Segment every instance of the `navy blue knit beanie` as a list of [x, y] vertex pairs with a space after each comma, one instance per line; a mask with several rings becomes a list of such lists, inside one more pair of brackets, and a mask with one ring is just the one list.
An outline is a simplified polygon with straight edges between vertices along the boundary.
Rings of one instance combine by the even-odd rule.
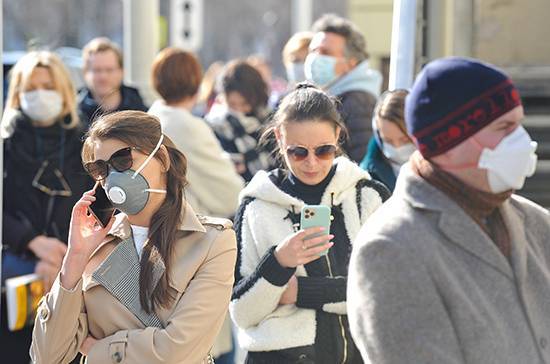
[[446, 152], [470, 137], [499, 117], [521, 104], [519, 93], [509, 78], [503, 73], [492, 66], [473, 59], [453, 57], [435, 60], [426, 65], [415, 81], [410, 94], [406, 97], [405, 110], [405, 120], [409, 134], [412, 135], [419, 150], [426, 159]]

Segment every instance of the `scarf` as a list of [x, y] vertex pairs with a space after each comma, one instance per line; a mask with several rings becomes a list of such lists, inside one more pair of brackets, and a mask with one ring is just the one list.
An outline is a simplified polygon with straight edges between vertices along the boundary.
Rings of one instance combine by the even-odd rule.
[[511, 190], [496, 194], [482, 191], [469, 186], [462, 182], [452, 175], [444, 171], [431, 162], [425, 159], [418, 153], [414, 153], [410, 160], [413, 172], [444, 193], [458, 204], [482, 229], [492, 240], [505, 257], [510, 258], [511, 243], [507, 228], [499, 208], [513, 193]]

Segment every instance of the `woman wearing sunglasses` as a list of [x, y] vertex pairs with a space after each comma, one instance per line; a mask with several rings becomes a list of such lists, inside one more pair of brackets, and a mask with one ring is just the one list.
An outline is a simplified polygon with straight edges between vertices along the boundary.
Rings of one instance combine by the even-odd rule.
[[35, 323], [31, 354], [34, 363], [58, 363], [71, 361], [79, 351], [86, 355], [88, 363], [200, 363], [208, 361], [209, 351], [223, 322], [231, 294], [236, 253], [235, 238], [229, 221], [197, 216], [186, 202], [184, 196], [186, 161], [184, 156], [162, 132], [158, 119], [140, 111], [125, 111], [104, 116], [93, 124], [85, 141], [82, 156], [86, 170], [101, 184], [112, 203], [120, 212], [103, 229], [87, 209], [95, 200], [95, 190], [86, 192], [73, 208], [68, 250], [59, 275], [50, 293], [42, 300]]
[[[346, 277], [352, 242], [367, 219], [390, 194], [383, 185], [370, 179], [369, 175], [345, 157], [336, 157], [340, 153], [339, 140], [345, 129], [332, 99], [324, 92], [308, 84], [302, 84], [285, 97], [274, 117], [271, 126], [264, 135], [264, 140], [271, 135], [275, 136], [285, 167], [268, 172], [258, 172], [241, 194], [241, 203], [235, 222], [239, 250], [236, 273], [237, 282], [234, 288], [230, 310], [232, 317], [240, 331], [240, 343], [248, 352], [246, 363], [361, 363], [361, 357], [351, 338], [346, 312]], [[306, 204], [313, 205], [322, 204], [330, 207], [332, 218], [329, 234], [307, 240], [308, 235], [319, 232], [318, 227], [300, 231], [300, 210]], [[320, 253], [328, 248], [328, 254], [320, 257]]]
[[[83, 193], [92, 186], [93, 182], [83, 170], [80, 158], [83, 130], [77, 112], [75, 91], [67, 70], [59, 58], [51, 52], [29, 52], [19, 60], [11, 71], [10, 84], [0, 130], [4, 145], [2, 241], [5, 249], [2, 253], [2, 280], [34, 272], [42, 276], [47, 291], [58, 274], [67, 246], [70, 216], [72, 207]], [[31, 341], [32, 327], [24, 327], [21, 331], [9, 332], [6, 323], [6, 305], [2, 303], [0, 342], [5, 349], [1, 361], [12, 363], [29, 363], [28, 352]]]

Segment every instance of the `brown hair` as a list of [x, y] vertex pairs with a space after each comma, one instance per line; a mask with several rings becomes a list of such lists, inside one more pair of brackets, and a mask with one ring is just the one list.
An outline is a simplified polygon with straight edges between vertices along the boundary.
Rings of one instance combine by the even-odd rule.
[[[143, 249], [140, 265], [140, 304], [146, 312], [150, 312], [157, 307], [168, 307], [174, 298], [169, 292], [169, 275], [174, 247], [177, 237], [178, 229], [182, 222], [184, 213], [184, 188], [187, 184], [186, 176], [187, 166], [186, 158], [174, 145], [168, 137], [164, 136], [163, 143], [168, 153], [170, 167], [167, 172], [166, 197], [157, 211], [153, 214], [149, 228], [149, 240]], [[146, 154], [150, 154], [157, 144], [162, 133], [160, 121], [155, 117], [140, 111], [122, 111], [102, 116], [92, 124], [84, 143], [82, 153], [82, 158], [84, 163], [95, 160], [93, 144], [95, 140], [117, 139], [131, 146], [138, 147], [140, 151]], [[154, 264], [157, 260], [163, 262], [166, 268], [164, 273], [156, 287], [151, 286]], [[156, 153], [155, 157], [164, 165], [168, 164], [163, 153]]]
[[200, 86], [202, 75], [202, 68], [196, 57], [192, 53], [176, 48], [165, 48], [158, 54], [153, 63], [152, 68], [152, 83], [155, 89], [167, 103], [177, 102], [189, 97], [196, 95]]
[[247, 62], [242, 60], [234, 60], [227, 64], [223, 72], [221, 83], [222, 90], [221, 91], [226, 94], [233, 92], [238, 92], [252, 108], [254, 114], [260, 109], [266, 107], [269, 98], [267, 85], [258, 71], [251, 65]]
[[282, 52], [283, 63], [286, 65], [296, 61], [296, 57], [300, 52], [304, 52], [307, 54], [310, 43], [313, 37], [313, 33], [308, 31], [304, 31], [302, 32], [298, 32], [291, 36], [285, 45]]
[[93, 39], [86, 44], [83, 49], [82, 54], [84, 72], [88, 70], [88, 66], [89, 58], [93, 55], [97, 53], [103, 52], [110, 51], [114, 52], [117, 58], [118, 64], [120, 68], [123, 68], [123, 56], [121, 51], [118, 45], [117, 45], [109, 39], [105, 37], [99, 37]]
[[[20, 93], [24, 91], [31, 78], [34, 71], [39, 67], [43, 67], [49, 71], [53, 81], [55, 90], [61, 94], [63, 101], [63, 106], [59, 120], [63, 128], [70, 129], [80, 125], [80, 120], [78, 116], [77, 107], [76, 93], [68, 71], [59, 57], [54, 53], [47, 51], [32, 51], [23, 56], [15, 65], [10, 72], [10, 81], [8, 93], [6, 101], [6, 110], [16, 109], [20, 109]], [[2, 124], [2, 129], [10, 129], [9, 123], [13, 122], [8, 116], [9, 113], [4, 113]], [[65, 123], [63, 117], [70, 114], [71, 118], [70, 123]]]
[[382, 119], [392, 122], [406, 135], [408, 135], [404, 118], [404, 107], [406, 96], [410, 93], [406, 90], [402, 89], [395, 89], [397, 90], [387, 91], [382, 94], [375, 107], [373, 115], [375, 115], [377, 124]]
[[330, 96], [322, 90], [311, 84], [304, 82], [297, 85], [295, 89], [284, 97], [281, 102], [271, 121], [267, 126], [260, 139], [260, 144], [272, 146], [274, 156], [279, 154], [278, 145], [274, 141], [274, 130], [287, 123], [304, 122], [309, 121], [326, 122], [331, 123], [335, 131], [339, 128], [341, 133], [338, 137], [339, 144], [347, 137], [347, 129], [337, 109], [336, 103], [336, 99]]

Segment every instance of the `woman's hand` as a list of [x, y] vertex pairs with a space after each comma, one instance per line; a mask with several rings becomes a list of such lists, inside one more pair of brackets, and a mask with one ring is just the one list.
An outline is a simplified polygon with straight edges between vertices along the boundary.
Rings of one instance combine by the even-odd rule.
[[81, 345], [80, 349], [80, 353], [85, 356], [87, 356], [89, 353], [92, 347], [98, 341], [90, 335], [89, 334]]
[[72, 254], [81, 254], [89, 258], [92, 254], [102, 242], [107, 234], [112, 225], [114, 218], [112, 218], [108, 225], [104, 228], [101, 227], [95, 217], [87, 211], [89, 207], [95, 200], [95, 190], [91, 190], [84, 193], [80, 200], [75, 205], [72, 211], [69, 234], [68, 250]]
[[39, 235], [30, 241], [27, 246], [29, 250], [31, 250], [38, 259], [46, 262], [60, 269], [62, 262], [67, 250], [67, 245], [61, 241], [55, 238], [48, 237], [43, 235]]
[[292, 275], [292, 276], [289, 281], [288, 281], [286, 290], [283, 293], [280, 299], [279, 304], [282, 305], [288, 304], [292, 304], [296, 303], [297, 299], [298, 289], [298, 283], [297, 279], [295, 275]]
[[333, 244], [330, 240], [335, 236], [331, 235], [324, 235], [309, 239], [304, 239], [308, 236], [318, 233], [321, 233], [326, 229], [322, 227], [314, 227], [304, 230], [302, 230], [294, 234], [289, 236], [286, 240], [279, 244], [275, 250], [275, 257], [280, 265], [287, 268], [294, 268], [300, 265], [304, 265], [319, 258], [320, 258], [320, 253], [330, 248]]
[[100, 226], [94, 216], [88, 213], [88, 208], [95, 200], [95, 189], [84, 193], [81, 199], [73, 207], [70, 224], [68, 248], [61, 271], [61, 283], [64, 288], [69, 290], [74, 288], [78, 282], [90, 257], [103, 241], [110, 229], [114, 221], [114, 216], [104, 229]]
[[44, 285], [44, 293], [49, 292], [59, 272], [61, 267], [57, 267], [44, 260], [37, 261], [35, 268], [35, 273], [41, 277], [43, 281]]

